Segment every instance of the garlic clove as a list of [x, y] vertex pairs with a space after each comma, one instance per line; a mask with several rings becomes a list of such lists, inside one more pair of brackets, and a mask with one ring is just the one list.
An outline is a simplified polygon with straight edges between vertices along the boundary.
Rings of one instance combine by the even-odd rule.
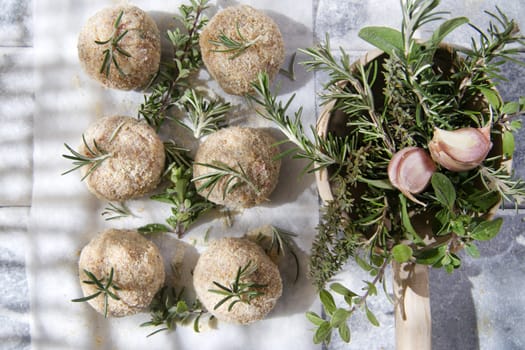
[[435, 127], [433, 139], [429, 143], [429, 149], [433, 159], [448, 170], [457, 172], [470, 170], [478, 166], [486, 157], [492, 147], [490, 139], [490, 126], [486, 126], [482, 128], [463, 128], [452, 131], [446, 131]]
[[389, 179], [392, 185], [400, 190], [406, 197], [419, 204], [426, 205], [415, 198], [413, 194], [421, 193], [426, 187], [436, 169], [436, 166], [428, 154], [424, 149], [416, 147], [407, 147], [394, 154], [388, 165], [388, 173]]

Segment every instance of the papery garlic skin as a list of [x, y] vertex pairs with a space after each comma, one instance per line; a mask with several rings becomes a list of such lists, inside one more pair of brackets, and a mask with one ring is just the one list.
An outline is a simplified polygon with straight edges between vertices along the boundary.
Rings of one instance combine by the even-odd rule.
[[446, 131], [435, 127], [433, 138], [428, 145], [431, 156], [434, 161], [450, 171], [458, 172], [467, 171], [476, 168], [484, 161], [492, 147], [492, 143], [490, 140], [490, 126], [480, 128], [463, 128], [452, 131]]
[[415, 198], [413, 194], [421, 193], [427, 186], [430, 181], [433, 174], [436, 170], [436, 166], [428, 154], [424, 149], [417, 147], [407, 147], [394, 154], [388, 165], [388, 176], [392, 185], [400, 190], [406, 197], [419, 204], [426, 205]]

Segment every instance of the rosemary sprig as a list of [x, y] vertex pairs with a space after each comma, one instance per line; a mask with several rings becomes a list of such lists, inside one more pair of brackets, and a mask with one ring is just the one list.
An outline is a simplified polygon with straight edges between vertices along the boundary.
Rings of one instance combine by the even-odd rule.
[[317, 132], [313, 129], [314, 141], [313, 143], [306, 135], [301, 121], [302, 107], [295, 113], [295, 118], [291, 119], [286, 113], [295, 96], [295, 94], [283, 105], [272, 93], [270, 89], [268, 75], [265, 73], [260, 73], [256, 82], [252, 84], [256, 94], [247, 96], [255, 105], [261, 107], [255, 111], [264, 118], [274, 122], [279, 129], [296, 148], [282, 154], [281, 157], [289, 153], [295, 153], [294, 157], [306, 159], [310, 161], [305, 171], [314, 171], [335, 164], [340, 164], [346, 156], [347, 149], [346, 142], [343, 138], [331, 137], [324, 139], [318, 136]]
[[220, 33], [217, 40], [208, 40], [213, 45], [219, 47], [225, 47], [222, 49], [218, 49], [212, 50], [213, 52], [232, 53], [229, 58], [231, 60], [235, 59], [241, 55], [250, 47], [256, 43], [261, 38], [258, 35], [255, 39], [251, 40], [246, 39], [240, 32], [240, 27], [238, 22], [236, 22], [236, 32], [238, 39], [236, 39], [229, 37], [223, 32]]
[[267, 255], [277, 254], [279, 256], [284, 256], [289, 253], [291, 254], [294, 260], [296, 271], [295, 275], [294, 284], [299, 278], [300, 272], [300, 268], [299, 259], [295, 251], [294, 246], [294, 240], [297, 236], [297, 234], [280, 229], [273, 226], [271, 228], [271, 234], [269, 238], [265, 231], [265, 233], [259, 232], [256, 238], [256, 242], [264, 249]]
[[502, 198], [506, 201], [514, 203], [517, 210], [519, 204], [524, 202], [525, 196], [525, 183], [523, 180], [514, 178], [503, 166], [496, 170], [486, 166], [482, 166], [479, 170], [480, 177], [485, 187], [490, 191], [494, 191], [500, 194]]
[[131, 210], [123, 202], [115, 204], [116, 203], [109, 202], [107, 206], [104, 209], [101, 214], [104, 218], [107, 221], [119, 219], [132, 216], [132, 217], [135, 216]]
[[[183, 299], [184, 288], [178, 294], [173, 287], [164, 286], [155, 296], [150, 306], [150, 321], [143, 323], [139, 326], [143, 327], [154, 326], [152, 327], [164, 326], [149, 334], [148, 337], [163, 331], [171, 331], [175, 329], [177, 325], [185, 325], [192, 321], [194, 331], [198, 333], [200, 330], [200, 318], [208, 313], [198, 299], [190, 303]], [[214, 317], [211, 315], [210, 320]]]
[[193, 89], [188, 89], [181, 101], [186, 111], [191, 124], [184, 123], [182, 120], [180, 124], [191, 131], [195, 138], [199, 139], [201, 137], [216, 131], [225, 123], [225, 115], [231, 108], [231, 103], [224, 103], [216, 100], [212, 101], [207, 100]]
[[90, 147], [86, 140], [84, 135], [82, 135], [82, 139], [85, 149], [87, 150], [87, 154], [82, 154], [78, 152], [71, 148], [68, 144], [64, 144], [65, 148], [72, 154], [62, 154], [62, 157], [73, 161], [74, 167], [62, 173], [61, 175], [65, 175], [85, 166], [89, 166], [89, 169], [81, 179], [82, 182], [86, 178], [95, 170], [102, 164], [102, 162], [112, 156], [108, 153], [100, 148], [95, 140], [93, 138], [93, 147]]
[[244, 280], [246, 279], [256, 272], [258, 267], [250, 261], [244, 266], [239, 266], [234, 280], [230, 283], [229, 288], [215, 281], [212, 283], [220, 289], [208, 289], [209, 292], [225, 296], [214, 307], [214, 311], [222, 305], [229, 301], [228, 311], [231, 311], [236, 304], [240, 302], [248, 304], [255, 298], [265, 294], [261, 289], [268, 286], [265, 284], [260, 284], [253, 282], [245, 282]]
[[171, 185], [162, 193], [150, 197], [154, 200], [160, 201], [171, 205], [171, 215], [165, 220], [173, 229], [181, 237], [193, 222], [204, 213], [214, 207], [214, 204], [208, 201], [198, 194], [192, 181], [192, 167], [172, 166], [170, 174], [170, 179]]
[[102, 294], [104, 301], [104, 317], [108, 318], [107, 317], [108, 313], [108, 308], [109, 298], [116, 300], [120, 300], [120, 297], [116, 293], [121, 289], [113, 282], [114, 276], [114, 268], [112, 267], [109, 274], [107, 278], [98, 279], [95, 275], [84, 268], [84, 272], [89, 279], [82, 282], [89, 285], [94, 285], [98, 291], [88, 296], [71, 300], [73, 302], [85, 302], [95, 298]]
[[237, 169], [219, 161], [214, 161], [211, 163], [194, 163], [196, 164], [211, 169], [211, 171], [209, 172], [193, 178], [192, 182], [202, 182], [197, 189], [198, 192], [206, 191], [208, 196], [219, 184], [222, 180], [224, 182], [222, 194], [224, 198], [233, 191], [240, 186], [246, 185], [252, 189], [256, 193], [260, 192], [257, 187], [241, 165], [240, 163], [237, 163]]
[[110, 45], [103, 52], [104, 58], [101, 66], [99, 72], [104, 73], [106, 77], [109, 77], [111, 67], [112, 63], [121, 75], [125, 75], [120, 66], [117, 60], [117, 53], [123, 56], [127, 57], [131, 57], [131, 54], [125, 50], [119, 45], [121, 41], [130, 30], [126, 30], [119, 34], [120, 28], [120, 24], [124, 12], [122, 10], [117, 17], [113, 24], [114, 29], [112, 35], [106, 40], [101, 41], [95, 40], [96, 45]]

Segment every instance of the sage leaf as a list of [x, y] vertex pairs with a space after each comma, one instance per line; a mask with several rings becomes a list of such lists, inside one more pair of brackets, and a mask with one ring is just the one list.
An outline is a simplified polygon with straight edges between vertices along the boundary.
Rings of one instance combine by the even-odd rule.
[[317, 329], [314, 335], [314, 336], [313, 340], [314, 344], [319, 344], [323, 342], [325, 343], [329, 343], [331, 335], [332, 329], [331, 325], [328, 321], [324, 321]]
[[377, 327], [380, 326], [380, 325], [376, 317], [373, 313], [368, 307], [365, 303], [365, 307], [366, 315], [368, 319], [371, 324]]
[[472, 232], [471, 237], [477, 240], [484, 241], [490, 240], [495, 237], [498, 233], [500, 229], [503, 222], [503, 218], [498, 218], [491, 221], [484, 221], [475, 226]]
[[395, 51], [403, 52], [403, 40], [401, 32], [397, 30], [391, 28], [385, 27], [377, 27], [374, 26], [370, 27], [366, 27], [360, 30], [359, 37], [364, 40], [390, 55]]
[[487, 100], [494, 108], [499, 109], [501, 105], [501, 100], [497, 92], [490, 88], [478, 87], [481, 92]]
[[503, 154], [507, 157], [512, 157], [513, 154], [515, 149], [515, 139], [513, 133], [509, 131], [505, 131], [502, 135], [502, 142]]
[[517, 102], [508, 102], [507, 104], [506, 102], [502, 108], [501, 112], [508, 115], [512, 115], [518, 113], [520, 110], [520, 104]]
[[411, 259], [413, 252], [412, 248], [406, 245], [402, 244], [397, 244], [399, 245], [394, 246], [392, 250], [393, 257], [397, 262], [402, 263], [409, 261]]
[[310, 311], [306, 313], [306, 315], [307, 319], [312, 323], [317, 326], [320, 326], [326, 320], [323, 320], [320, 316], [313, 312]]
[[319, 292], [320, 299], [326, 312], [330, 315], [334, 313], [336, 309], [336, 305], [333, 297], [328, 291], [323, 289]]
[[454, 18], [446, 21], [441, 24], [438, 29], [435, 30], [430, 40], [432, 46], [436, 46], [449, 34], [453, 31], [460, 26], [469, 22], [469, 19], [465, 17], [457, 17], [459, 18]]
[[454, 186], [450, 180], [446, 175], [439, 173], [434, 173], [432, 177], [431, 182], [433, 188], [437, 199], [443, 206], [452, 210], [456, 199], [456, 192]]
[[440, 261], [445, 255], [446, 253], [446, 246], [443, 245], [436, 248], [424, 251], [417, 256], [416, 258], [416, 262], [420, 264], [427, 265], [433, 265]]
[[470, 256], [474, 258], [478, 258], [480, 257], [480, 253], [478, 248], [475, 244], [471, 243], [467, 243], [465, 246], [465, 250]]
[[343, 323], [345, 323], [350, 314], [347, 310], [340, 308], [338, 308], [334, 313], [331, 318], [330, 323], [333, 328], [337, 328]]
[[350, 341], [351, 336], [350, 329], [347, 323], [343, 323], [338, 327], [338, 331], [341, 338], [344, 342], [349, 343]]

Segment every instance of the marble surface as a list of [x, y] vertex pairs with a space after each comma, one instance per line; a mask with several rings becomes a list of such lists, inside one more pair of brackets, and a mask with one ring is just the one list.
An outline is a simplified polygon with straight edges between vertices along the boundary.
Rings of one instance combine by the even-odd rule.
[[[27, 233], [27, 225], [30, 219], [32, 184], [33, 116], [34, 101], [32, 69], [33, 65], [32, 2], [28, 0], [0, 0], [0, 124], [0, 349], [31, 349], [31, 336], [29, 326], [30, 307], [25, 258], [31, 237]], [[440, 270], [431, 270], [431, 302], [433, 326], [432, 344], [434, 350], [457, 349], [513, 350], [525, 348], [525, 335], [523, 331], [525, 302], [522, 292], [525, 288], [525, 225], [522, 211], [505, 210], [498, 213], [506, 218], [504, 227], [497, 238], [480, 246], [482, 258], [476, 259], [465, 257], [463, 269], [450, 275]], [[357, 39], [357, 30], [364, 25], [387, 25], [397, 27], [398, 9], [397, 1], [363, 0], [314, 0], [314, 39], [322, 39], [327, 31], [333, 39], [333, 47], [342, 46], [357, 57], [369, 47]], [[329, 349], [394, 349], [393, 316], [391, 305], [380, 297], [371, 304], [381, 323], [380, 329], [373, 327], [359, 317], [352, 319], [353, 340], [349, 347], [335, 338]], [[457, 16], [466, 15], [483, 27], [487, 22], [482, 9], [492, 10], [496, 4], [512, 16], [517, 16], [522, 28], [525, 28], [525, 0], [443, 0], [443, 7]], [[505, 66], [502, 73], [511, 79], [499, 89], [506, 100], [525, 94], [525, 82], [520, 79], [525, 71], [523, 67]], [[518, 147], [514, 164], [517, 174], [525, 177], [525, 130], [518, 134]], [[354, 267], [351, 263], [348, 268], [356, 281], [362, 278]], [[456, 35], [452, 40], [460, 42], [466, 37]], [[318, 89], [322, 81], [321, 76], [316, 79]]]

